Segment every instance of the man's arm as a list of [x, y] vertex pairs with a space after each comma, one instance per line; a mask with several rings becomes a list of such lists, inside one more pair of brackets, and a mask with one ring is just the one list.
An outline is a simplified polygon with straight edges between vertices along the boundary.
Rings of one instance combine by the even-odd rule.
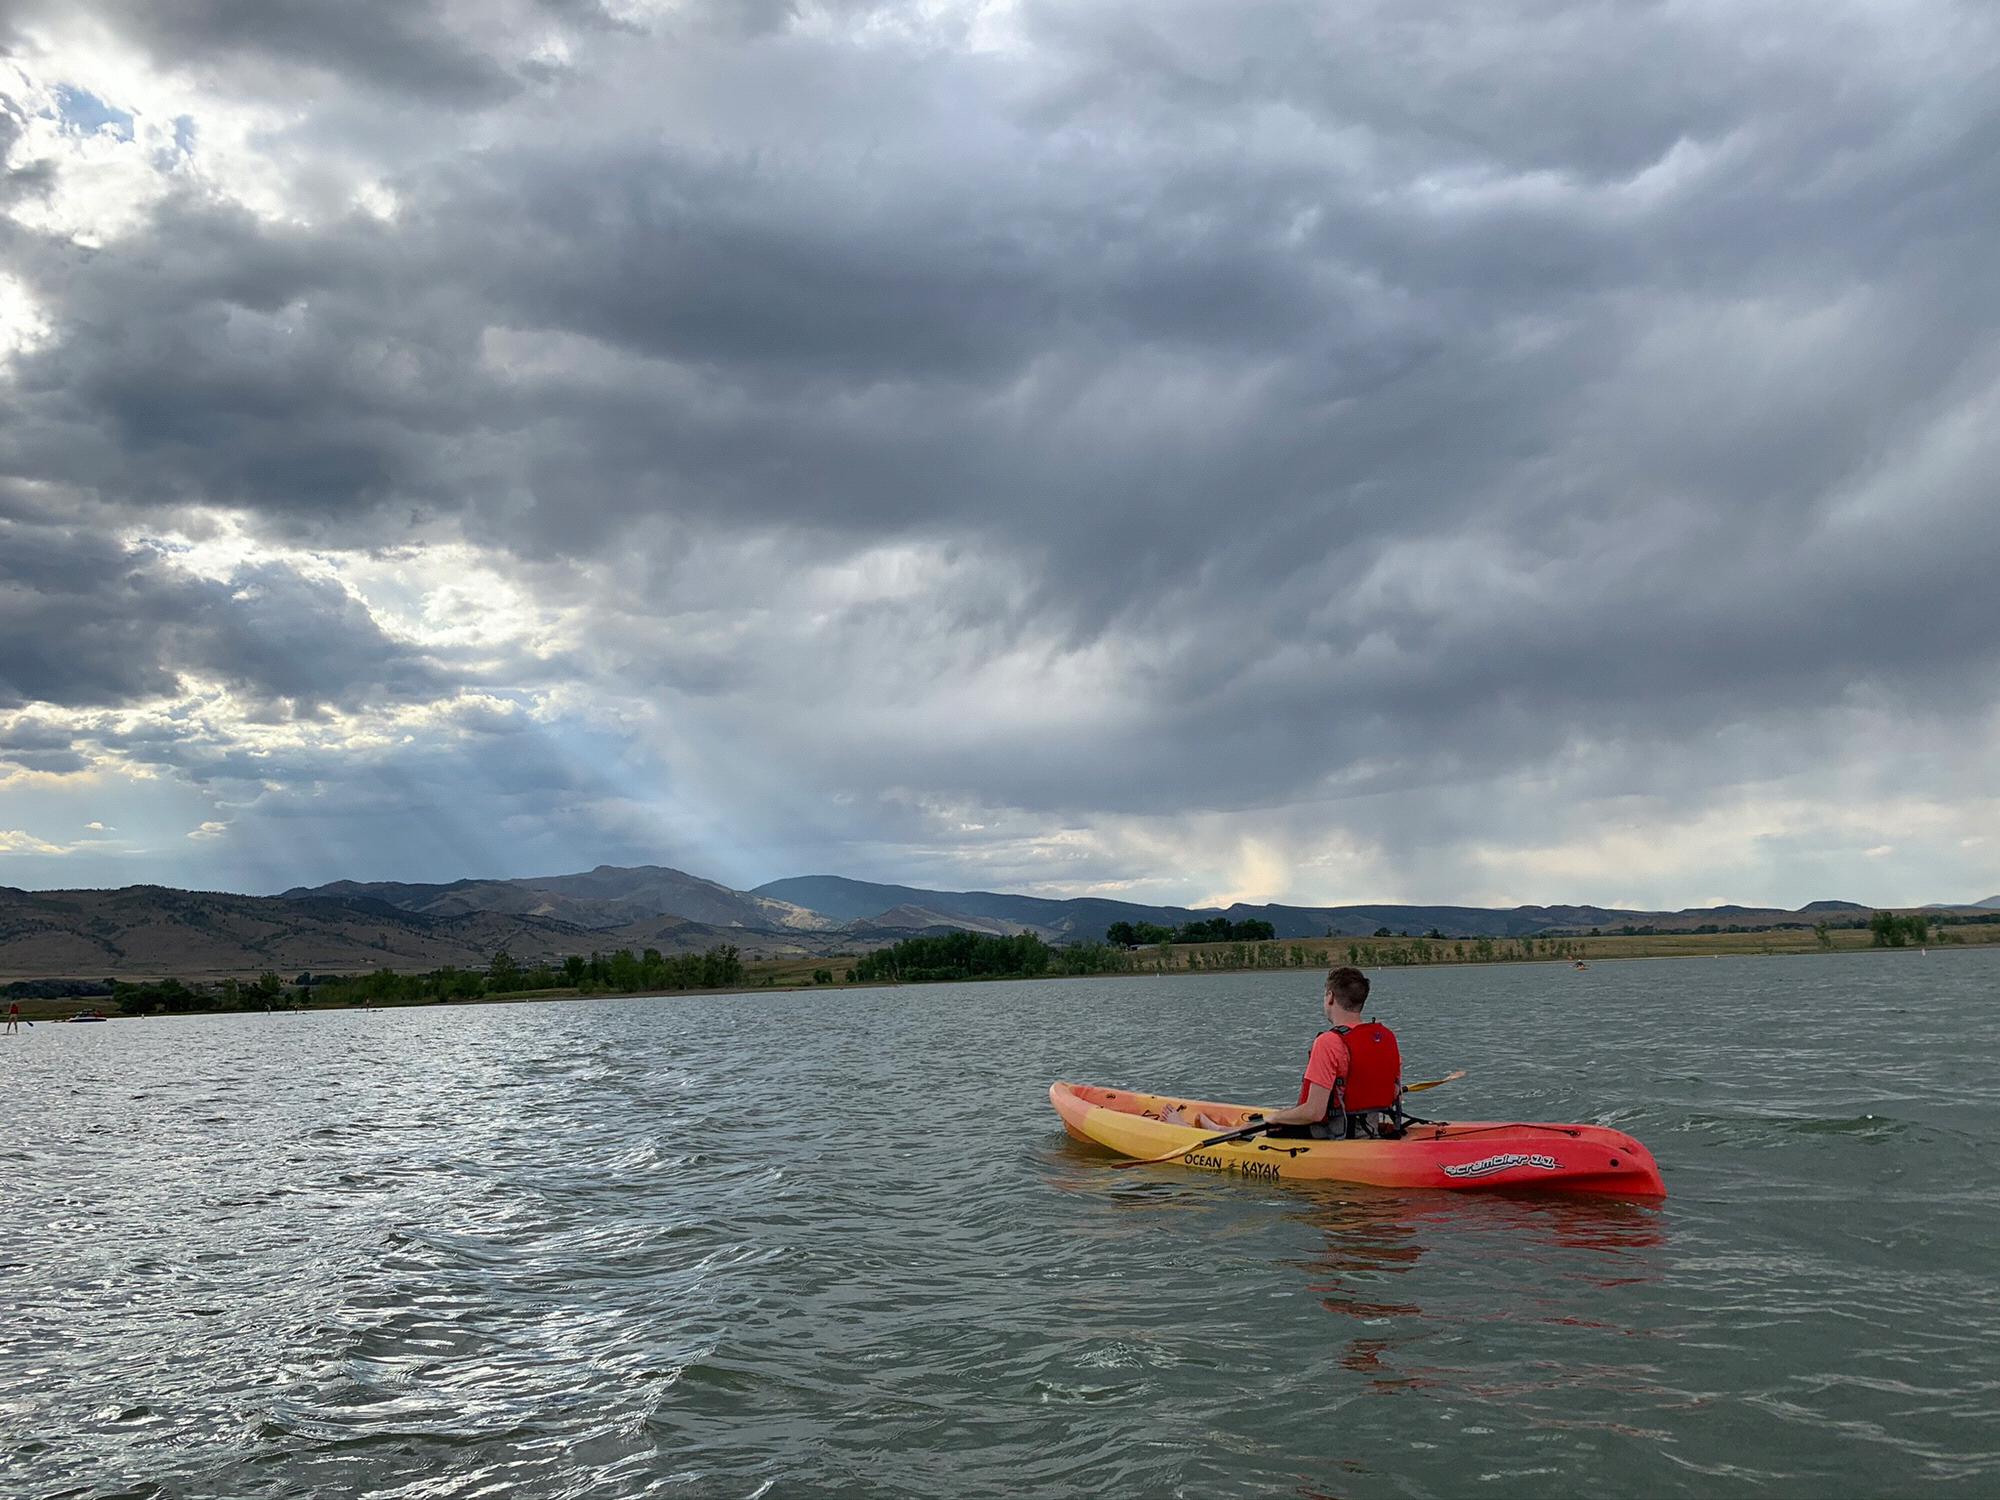
[[1305, 1073], [1306, 1097], [1302, 1102], [1270, 1111], [1265, 1118], [1272, 1124], [1312, 1124], [1325, 1118], [1333, 1089], [1350, 1068], [1350, 1056], [1343, 1038], [1336, 1032], [1328, 1031], [1320, 1034], [1313, 1043]]
[[1331, 1090], [1323, 1084], [1309, 1083], [1305, 1103], [1264, 1112], [1265, 1123], [1276, 1125], [1305, 1124], [1315, 1123], [1325, 1118]]

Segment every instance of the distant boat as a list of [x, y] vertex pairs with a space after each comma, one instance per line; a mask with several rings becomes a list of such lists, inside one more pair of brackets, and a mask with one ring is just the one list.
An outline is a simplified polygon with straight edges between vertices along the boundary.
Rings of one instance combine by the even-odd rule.
[[1583, 970], [1588, 968], [1587, 963], [1580, 959], [1572, 961], [1572, 968], [1575, 970]]
[[65, 1020], [70, 1023], [107, 1022], [109, 1017], [93, 1011], [87, 1011], [72, 1015]]

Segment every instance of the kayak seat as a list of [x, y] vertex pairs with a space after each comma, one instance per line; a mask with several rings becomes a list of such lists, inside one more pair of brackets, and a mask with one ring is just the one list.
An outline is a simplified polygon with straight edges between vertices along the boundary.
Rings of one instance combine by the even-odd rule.
[[1411, 1121], [1397, 1106], [1386, 1110], [1346, 1112], [1319, 1123], [1274, 1127], [1266, 1133], [1273, 1138], [1305, 1138], [1321, 1140], [1396, 1140], [1404, 1136]]

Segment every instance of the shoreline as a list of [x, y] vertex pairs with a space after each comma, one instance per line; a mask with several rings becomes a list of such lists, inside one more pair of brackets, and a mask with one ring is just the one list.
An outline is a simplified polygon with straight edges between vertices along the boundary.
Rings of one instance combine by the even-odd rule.
[[[1182, 964], [1087, 974], [989, 975], [943, 980], [814, 983], [810, 980], [786, 979], [707, 988], [628, 992], [560, 988], [451, 999], [430, 999], [384, 1004], [315, 1003], [310, 1000], [267, 1007], [218, 1006], [177, 1011], [121, 1013], [110, 994], [56, 998], [19, 999], [23, 1023], [68, 1024], [69, 1016], [91, 1012], [116, 1022], [196, 1016], [402, 1010], [587, 1000], [634, 1000], [816, 991], [831, 993], [894, 989], [920, 990], [950, 984], [1045, 982], [1072, 979], [1176, 979], [1240, 974], [1317, 973], [1346, 961], [1346, 945], [1393, 944], [1395, 939], [1321, 939], [1300, 940], [1324, 951], [1322, 962], [1302, 964]], [[1837, 957], [1873, 954], [1929, 957], [1930, 945], [1877, 947], [1871, 943], [1843, 943], [1830, 947], [1792, 943], [1745, 944], [1746, 938], [1798, 936], [1790, 932], [1583, 938], [1580, 943], [1673, 943], [1655, 951], [1585, 952], [1582, 971], [1571, 956], [1466, 958], [1435, 958], [1422, 962], [1362, 962], [1359, 966], [1372, 972], [1401, 969], [1549, 966], [1569, 972], [1584, 972], [1597, 965], [1643, 960], [1739, 957]], [[1988, 941], [1936, 942], [1939, 952], [2000, 947], [2000, 934]], [[792, 968], [796, 961], [775, 961]]]

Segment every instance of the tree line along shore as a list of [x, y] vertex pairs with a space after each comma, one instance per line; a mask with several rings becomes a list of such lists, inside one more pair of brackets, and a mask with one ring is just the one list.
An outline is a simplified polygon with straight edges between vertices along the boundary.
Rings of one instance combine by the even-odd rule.
[[522, 964], [503, 951], [485, 968], [446, 966], [420, 973], [394, 971], [207, 979], [170, 977], [135, 981], [20, 981], [0, 988], [28, 1020], [61, 1019], [78, 1012], [131, 1016], [301, 1009], [372, 1008], [553, 998], [1103, 975], [1173, 975], [1271, 969], [1317, 969], [1348, 963], [1367, 969], [1446, 964], [1560, 962], [1573, 965], [1611, 959], [1828, 953], [2000, 944], [2000, 915], [1943, 922], [1917, 915], [1878, 912], [1837, 925], [1675, 932], [1639, 931], [1502, 938], [1449, 938], [1378, 930], [1373, 936], [1282, 940], [1254, 937], [1202, 941], [1096, 942], [1054, 946], [1031, 934], [1008, 936], [962, 933], [912, 938], [868, 953], [809, 958], [745, 959], [733, 945], [673, 956], [648, 948]]

